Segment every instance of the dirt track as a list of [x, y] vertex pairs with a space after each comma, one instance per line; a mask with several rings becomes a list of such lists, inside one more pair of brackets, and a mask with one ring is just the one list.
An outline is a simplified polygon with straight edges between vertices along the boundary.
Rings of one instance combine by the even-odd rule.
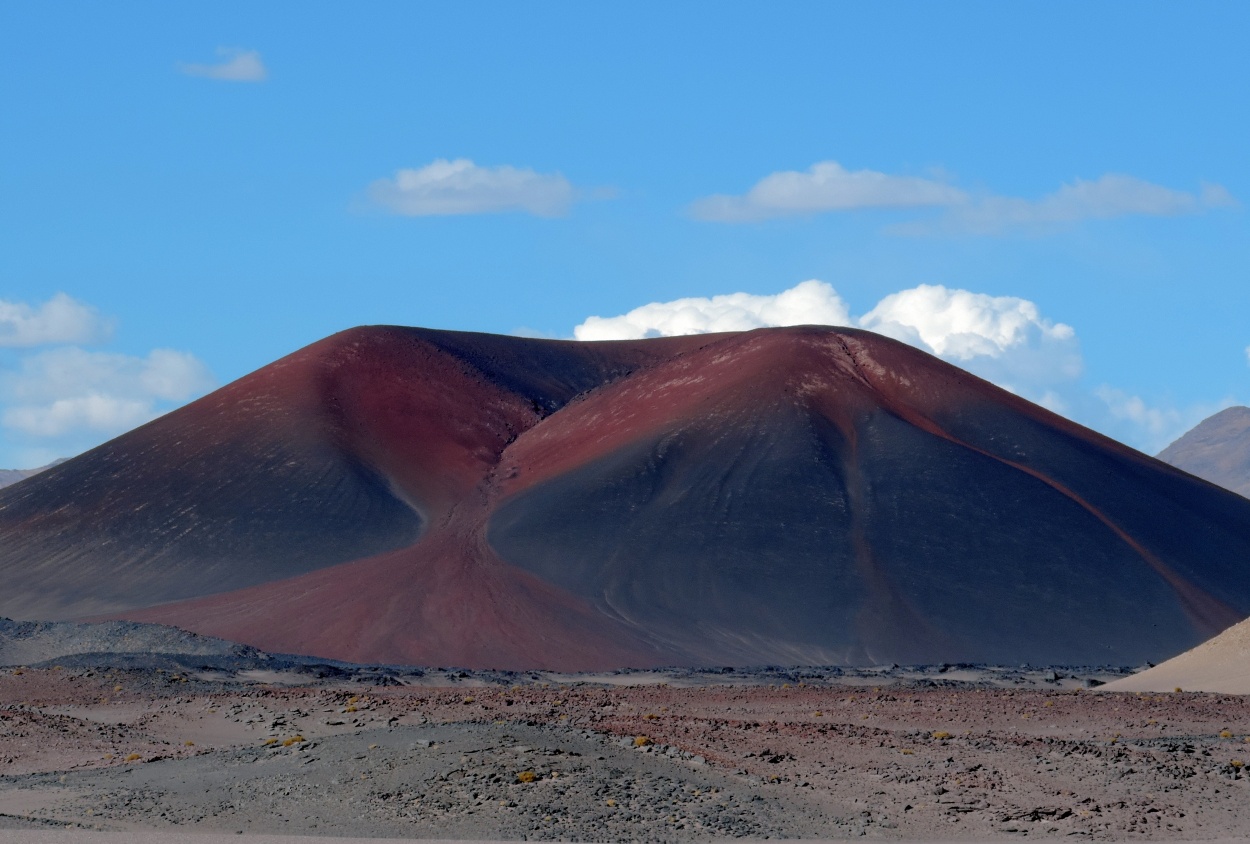
[[667, 840], [753, 837], [967, 839], [1027, 836], [1152, 839], [1224, 838], [1250, 830], [1250, 779], [1238, 763], [1250, 760], [1250, 698], [1189, 694], [1144, 695], [1062, 690], [840, 685], [614, 686], [578, 681], [569, 684], [483, 685], [472, 677], [444, 686], [372, 686], [341, 678], [300, 686], [280, 685], [293, 678], [260, 674], [214, 679], [165, 670], [0, 670], [0, 829], [172, 830], [425, 838]]

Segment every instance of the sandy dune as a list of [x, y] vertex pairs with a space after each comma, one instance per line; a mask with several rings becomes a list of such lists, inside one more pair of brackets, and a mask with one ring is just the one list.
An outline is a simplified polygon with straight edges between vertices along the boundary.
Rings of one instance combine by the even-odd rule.
[[1177, 689], [1227, 694], [1250, 694], [1250, 618], [1208, 641], [1159, 665], [1138, 674], [1111, 683], [1102, 688], [1109, 691], [1167, 692]]

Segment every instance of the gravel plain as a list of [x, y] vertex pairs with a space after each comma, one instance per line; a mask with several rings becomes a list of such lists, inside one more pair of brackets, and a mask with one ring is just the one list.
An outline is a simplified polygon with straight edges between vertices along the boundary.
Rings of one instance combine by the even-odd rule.
[[1091, 688], [1128, 672], [1115, 670], [993, 669], [954, 665], [912, 669], [623, 672], [603, 675], [527, 674], [318, 665], [253, 654], [183, 656], [67, 656], [53, 664], [0, 668], [0, 833], [19, 836], [78, 830], [477, 840], [679, 841], [742, 838], [993, 840], [1029, 837], [1111, 840], [1232, 839], [1250, 829], [1250, 699], [1238, 695], [1103, 693]]

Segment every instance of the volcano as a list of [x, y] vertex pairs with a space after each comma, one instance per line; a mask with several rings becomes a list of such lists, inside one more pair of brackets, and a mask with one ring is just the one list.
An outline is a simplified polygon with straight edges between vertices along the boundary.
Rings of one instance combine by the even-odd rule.
[[89, 452], [0, 492], [0, 615], [23, 619], [121, 619], [158, 622], [267, 649], [361, 662], [513, 669], [595, 670], [666, 665], [843, 665], [936, 663], [1134, 664], [1178, 654], [1250, 615], [1250, 501], [1094, 433], [905, 344], [863, 331], [809, 326], [622, 342], [555, 341], [398, 327], [361, 327], [329, 337]]

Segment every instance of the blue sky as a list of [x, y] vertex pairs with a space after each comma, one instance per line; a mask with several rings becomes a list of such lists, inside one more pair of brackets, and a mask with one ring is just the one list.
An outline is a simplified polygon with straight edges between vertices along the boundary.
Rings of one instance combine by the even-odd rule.
[[[609, 337], [767, 323], [813, 312], [894, 334], [1149, 452], [1223, 404], [1250, 402], [1250, 156], [1250, 63], [1244, 43], [1250, 5], [1238, 3], [466, 3], [216, 3], [0, 4], [0, 466], [26, 466], [76, 452], [336, 330], [374, 322], [569, 338], [594, 315]], [[794, 308], [772, 297], [817, 279]]]

